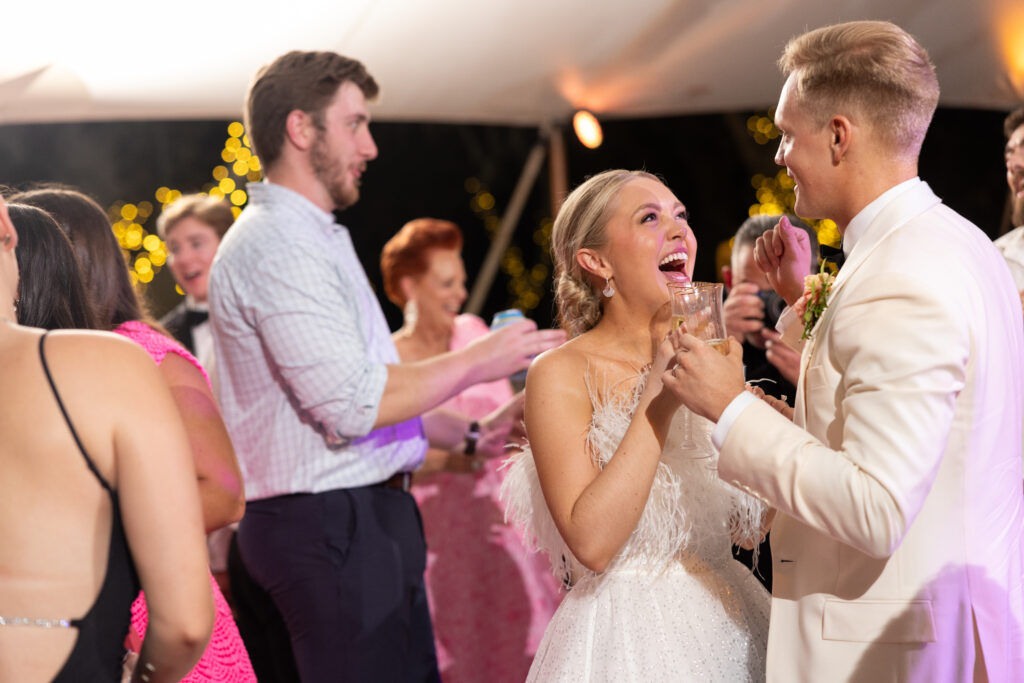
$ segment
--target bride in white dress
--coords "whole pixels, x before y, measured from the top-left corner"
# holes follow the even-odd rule
[[[593,177],[570,194],[560,210],[552,235],[559,317],[571,340],[537,359],[529,371],[526,395],[527,446],[510,460],[503,488],[508,516],[523,527],[528,540],[548,554],[555,572],[570,590],[546,630],[527,680],[624,682],[689,681],[733,683],[764,680],[769,596],[753,575],[731,556],[732,541],[751,546],[762,538],[768,514],[758,501],[720,481],[716,474],[717,454],[710,442],[711,423],[691,415],[692,446],[685,448],[684,414],[667,370],[674,357],[669,331],[667,282],[689,280],[697,247],[683,205],[658,178],[643,172],[609,171]],[[739,363],[738,344],[730,352]]]

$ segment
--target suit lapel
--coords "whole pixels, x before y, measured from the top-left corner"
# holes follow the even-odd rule
[[[818,345],[819,338],[838,306],[834,306],[841,289],[885,239],[917,216],[942,202],[923,181],[894,199],[877,215],[850,253],[832,286],[829,296],[829,304],[815,325],[802,351],[799,381],[793,422],[802,427],[806,426],[808,416],[807,412],[806,373]]]
[[[839,273],[830,293],[830,298],[834,298],[838,292],[854,275],[884,240],[914,218],[941,202],[926,183],[922,181],[895,198],[878,214],[857,242]],[[820,327],[823,321],[830,316],[831,305],[819,321],[816,327]]]

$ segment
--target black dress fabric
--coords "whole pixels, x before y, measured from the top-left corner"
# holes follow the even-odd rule
[[[40,339],[39,352],[42,366],[54,396],[87,466],[110,497],[112,509],[112,520],[105,578],[96,600],[84,617],[71,620],[71,625],[79,630],[75,645],[61,670],[54,679],[55,683],[71,683],[101,681],[120,681],[125,638],[131,625],[131,605],[140,590],[140,584],[130,553],[122,522],[117,494],[100,473],[85,450],[61,399],[49,371],[44,352],[45,333]]]

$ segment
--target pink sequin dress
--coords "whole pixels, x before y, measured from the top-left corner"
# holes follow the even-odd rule
[[[490,460],[480,472],[471,475],[442,473],[411,489],[421,509],[428,550],[426,582],[432,616],[440,671],[445,683],[521,683],[526,676],[545,629],[562,596],[545,557],[527,551],[518,532],[504,523],[504,509],[497,496],[504,474],[498,470],[504,458]],[[483,417],[510,399],[513,394],[508,380],[472,386],[442,406],[475,418]],[[450,348],[455,351],[490,330],[479,317],[463,314],[456,318]]]
[[[192,671],[182,681],[187,683],[214,682],[254,683],[256,679],[250,660],[228,605],[211,573],[210,581],[215,607],[215,620],[210,641],[203,655]],[[168,353],[176,353],[197,367],[209,383],[207,373],[192,354],[174,340],[137,321],[129,321],[118,326],[114,331],[136,342],[146,350],[159,367]],[[132,604],[132,626],[144,639],[148,623],[148,615],[143,592]]]

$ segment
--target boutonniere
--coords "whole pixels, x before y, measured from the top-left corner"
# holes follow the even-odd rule
[[[794,306],[794,312],[804,321],[804,330],[801,339],[809,339],[813,329],[823,314],[828,304],[828,298],[835,279],[834,275],[823,267],[819,273],[806,276],[804,284],[804,292]]]

